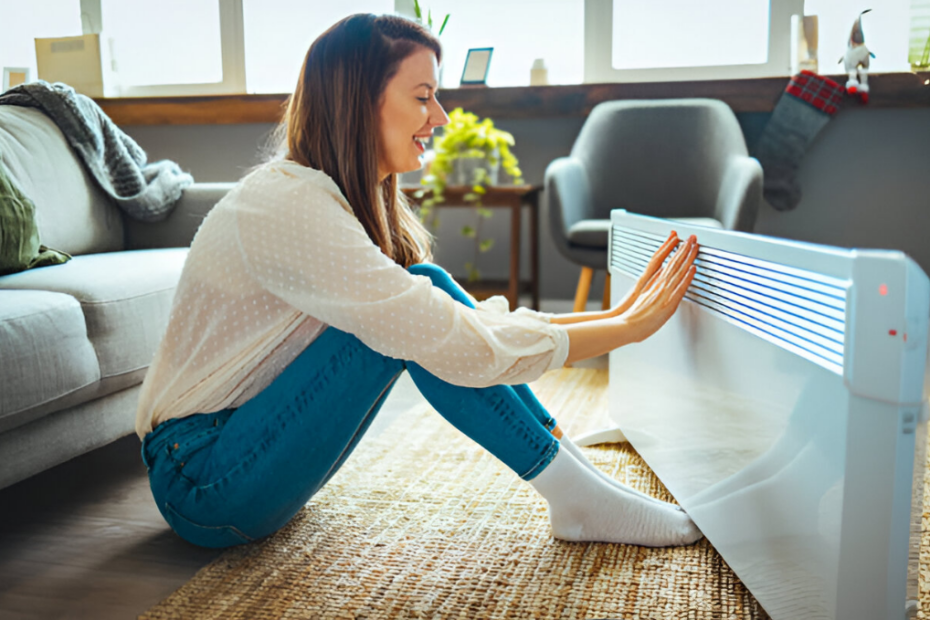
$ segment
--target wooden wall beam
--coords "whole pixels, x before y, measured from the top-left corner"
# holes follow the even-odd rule
[[[595,105],[604,101],[622,99],[654,99],[704,97],[724,100],[735,112],[771,112],[787,84],[787,77],[740,80],[718,80],[674,82],[585,84],[575,85],[490,88],[459,88],[440,91],[439,99],[447,110],[460,107],[484,117],[495,118],[586,117]],[[118,125],[177,125],[277,123],[282,115],[287,95],[243,95],[101,99],[96,101]],[[930,72],[877,74],[870,76],[871,98],[867,105],[871,108],[907,108],[930,107]],[[831,76],[841,84],[845,83],[845,76]],[[859,106],[857,101],[849,98],[846,105]]]

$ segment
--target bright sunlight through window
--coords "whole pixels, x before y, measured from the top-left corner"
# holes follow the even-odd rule
[[[80,4],[74,0],[33,0],[29,2],[0,1],[0,23],[2,30],[0,37],[0,72],[5,67],[21,67],[30,69],[32,81],[37,79],[37,70],[34,38],[78,36],[82,34]]]
[[[434,22],[440,22],[446,13],[451,15],[445,30],[440,38],[444,52],[442,84],[447,88],[458,88],[468,48],[494,47],[487,80],[489,86],[529,86],[531,68],[535,59],[542,58],[548,70],[549,84],[577,84],[583,81],[584,45],[584,0],[470,0],[466,3],[456,0],[428,0],[423,3],[432,10]]]
[[[101,9],[106,39],[112,39],[112,52],[120,85],[124,87],[150,85],[215,83],[223,80],[219,11],[218,0],[101,0]]]
[[[337,2],[321,0],[306,1],[286,0],[243,0],[246,82],[249,93],[289,93],[294,90],[302,63],[311,43],[322,33],[340,19],[355,13],[394,13],[394,0],[341,0]]]
[[[612,66],[616,70],[756,64],[766,63],[768,58],[769,17],[769,0],[707,0],[701,3],[690,0],[655,0],[649,3],[638,0],[613,0]]]

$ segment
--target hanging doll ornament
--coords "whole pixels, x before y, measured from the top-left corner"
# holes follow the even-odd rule
[[[844,65],[849,78],[846,84],[846,90],[848,94],[853,95],[859,94],[863,103],[867,103],[869,90],[868,81],[868,70],[870,63],[870,58],[876,57],[865,46],[861,20],[862,15],[871,11],[869,8],[861,13],[853,25],[845,54],[840,60]]]

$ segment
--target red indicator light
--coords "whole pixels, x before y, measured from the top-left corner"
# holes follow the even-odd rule
[[[879,294],[883,296],[887,295],[888,289],[886,284],[881,284],[879,288]]]
[[[895,336],[897,335],[897,331],[892,329],[893,330],[889,330],[889,335],[891,336]]]

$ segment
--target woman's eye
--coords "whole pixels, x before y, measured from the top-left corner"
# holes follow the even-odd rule
[[[425,104],[426,103],[428,103],[429,99],[428,97],[422,98],[418,98],[420,97],[416,98],[421,102]]]

